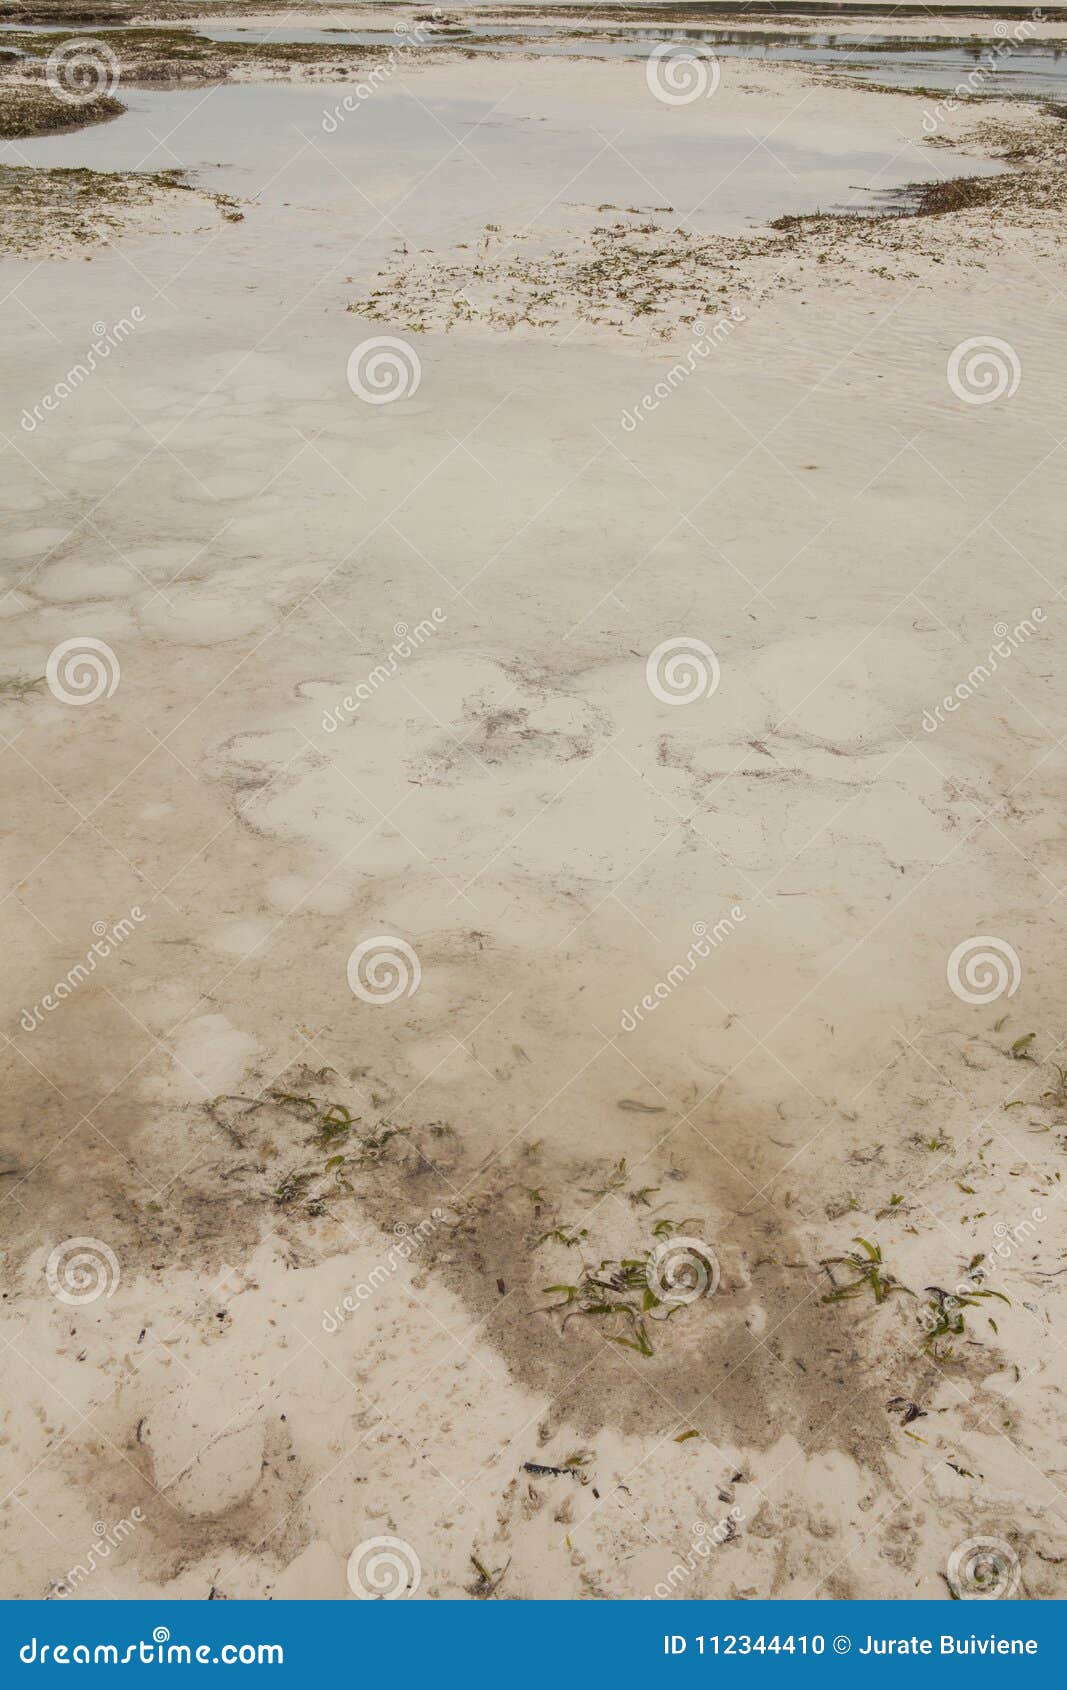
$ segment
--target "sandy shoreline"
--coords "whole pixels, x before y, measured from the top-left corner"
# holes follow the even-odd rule
[[[1041,105],[944,111],[932,147],[914,96],[841,87],[798,67],[725,61],[717,93],[676,109],[656,102],[635,65],[495,59],[409,66],[333,139],[320,123],[263,135],[258,171],[217,117],[233,88],[124,96],[128,116],[34,149],[98,148],[96,169],[162,169],[120,152],[138,122],[192,175],[198,205],[109,231],[84,255],[0,259],[14,354],[1,465],[6,978],[4,1596],[349,1597],[352,1550],[381,1535],[408,1546],[421,1598],[950,1597],[960,1546],[981,1535],[1001,1543],[1028,1599],[1064,1596],[1062,1164],[1067,1118],[1059,1008],[1063,681],[1058,657],[1063,406],[1061,126]],[[801,204],[811,170],[867,196],[874,167],[843,168],[853,146],[894,184],[1009,164],[1016,186],[949,215],[768,230],[765,217]],[[712,1249],[714,1294],[646,1306],[647,1269],[673,1237]],[[747,133],[764,176],[744,161],[717,198],[706,163]],[[1002,395],[987,404],[962,346],[991,339]],[[395,997],[352,958],[383,936],[398,972]],[[1000,992],[952,957],[970,940],[1005,970]],[[88,1241],[93,1297],[64,1268],[68,1241]],[[384,376],[359,349],[379,335],[402,345]],[[633,248],[633,285],[610,273],[618,240]],[[336,87],[269,91],[329,107]],[[243,206],[232,224],[200,196],[219,191]],[[79,674],[53,655],[71,641],[92,666]],[[610,167],[634,196],[602,207]],[[668,642],[684,640],[690,669],[671,675]],[[588,1312],[598,1271],[612,1312]]]

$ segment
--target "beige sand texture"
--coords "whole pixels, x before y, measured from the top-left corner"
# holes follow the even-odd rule
[[[258,174],[205,127],[248,88],[186,91],[156,139],[209,192],[241,193],[245,218],[110,230],[89,249],[0,262],[11,355],[0,462],[4,820],[3,1596],[441,1599],[1064,1596],[1063,1171],[1067,1129],[1062,974],[1064,258],[1062,120],[1035,104],[948,110],[930,146],[922,97],[850,87],[818,71],[723,60],[720,88],[679,107],[656,101],[641,65],[509,57],[410,65],[375,93],[362,170],[319,129],[263,126]],[[804,205],[798,156],[882,158],[880,188],[995,169],[992,197],[939,216],[767,228],[766,201]],[[121,148],[151,97],[127,89],[128,118],[24,153],[136,169]],[[824,166],[866,205],[877,167]],[[760,169],[735,163],[746,133]]]

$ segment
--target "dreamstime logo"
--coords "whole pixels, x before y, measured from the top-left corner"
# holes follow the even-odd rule
[[[650,391],[646,392],[637,404],[623,411],[620,418],[620,426],[627,432],[633,432],[646,416],[659,408],[660,404],[681,386],[698,366],[698,360],[707,358],[715,348],[727,340],[737,325],[748,321],[744,311],[738,304],[709,321],[702,319],[695,325],[693,339],[683,358],[676,362]]]
[[[446,17],[437,7],[429,14],[421,16],[412,29],[405,23],[394,24],[394,33],[397,37],[396,46],[389,49],[385,62],[371,67],[364,80],[357,83],[331,111],[324,112],[321,123],[322,130],[329,135],[336,133],[346,116],[355,110],[383,84],[391,79],[401,62],[403,51],[419,46],[439,32],[438,23]]]
[[[113,1251],[99,1239],[83,1237],[67,1239],[52,1250],[45,1267],[45,1276],[49,1289],[56,1299],[70,1306],[80,1306],[114,1294],[120,1281],[119,1263]]]
[[[46,662],[46,680],[51,693],[61,703],[81,706],[93,703],[102,697],[111,697],[118,686],[121,672],[117,654],[104,642],[91,636],[77,636],[64,641],[53,649]]]
[[[645,994],[641,1001],[622,1013],[620,1021],[621,1030],[632,1033],[643,1020],[646,1013],[651,1013],[693,974],[700,960],[706,960],[714,949],[726,939],[746,917],[742,906],[734,905],[728,916],[723,917],[711,927],[703,918],[692,924],[693,941],[682,962],[674,964],[663,979],[657,981],[652,991]]]
[[[662,103],[672,106],[682,106],[714,94],[719,86],[721,69],[718,59],[710,50],[686,44],[664,43],[651,50],[646,63],[646,80],[649,91]]]
[[[1018,954],[1008,942],[995,936],[975,935],[959,943],[949,955],[946,972],[948,984],[955,995],[964,1002],[978,1005],[991,1003],[1006,994],[1010,997],[1015,994],[1021,981],[1021,964]]]
[[[46,81],[53,92],[68,103],[83,104],[112,93],[119,81],[119,62],[113,51],[101,40],[91,37],[66,41],[49,55],[45,71]]]
[[[671,705],[685,705],[713,695],[719,686],[721,675],[719,661],[710,646],[695,637],[685,636],[665,640],[651,652],[646,663],[646,679],[649,689],[659,701]]]
[[[715,1549],[735,1538],[737,1525],[746,1518],[741,1508],[736,1505],[711,1527],[703,1520],[694,1521],[690,1544],[685,1561],[676,1562],[668,1572],[665,1578],[656,1585],[651,1599],[665,1600],[671,1598],[678,1587],[686,1582]]]
[[[95,1572],[100,1562],[108,1559],[110,1554],[146,1519],[140,1507],[134,1507],[128,1518],[124,1518],[111,1525],[99,1520],[93,1527],[94,1540],[85,1555],[67,1571],[63,1579],[56,1581],[53,1586],[54,1595],[61,1598],[69,1597],[75,1589]]]
[[[1031,1211],[1029,1216],[1014,1224],[997,1220],[992,1229],[994,1241],[989,1252],[984,1251],[975,1257],[967,1271],[950,1292],[931,1287],[934,1296],[920,1313],[919,1320],[932,1335],[945,1336],[944,1322],[948,1319],[956,1331],[955,1318],[966,1306],[973,1306],[976,1297],[989,1295],[990,1282],[1002,1274],[1003,1265],[1037,1233],[1040,1224],[1048,1219],[1038,1205]]]
[[[1004,1221],[994,1223],[993,1234],[997,1241],[992,1248],[993,1253],[1001,1260],[1010,1259],[1016,1249],[1036,1231],[1037,1225],[1047,1219],[1039,1205],[1032,1210],[1029,1217],[1013,1225]]]
[[[1021,382],[1021,363],[1013,347],[1007,342],[991,336],[978,336],[961,342],[950,353],[947,364],[948,383],[955,396],[963,402],[973,405],[984,405],[1015,394]]]
[[[332,1311],[324,1310],[321,1324],[324,1332],[331,1335],[339,1331],[348,1318],[399,1270],[400,1265],[412,1257],[443,1217],[443,1211],[434,1207],[429,1217],[413,1228],[402,1222],[395,1225],[394,1230],[397,1241],[387,1252],[385,1261],[377,1263],[364,1280],[357,1284],[353,1293],[348,1293]]]
[[[412,996],[421,982],[421,966],[415,950],[404,940],[393,935],[378,935],[362,941],[351,952],[347,965],[348,984],[353,994],[369,1004],[388,1005],[404,995]]]
[[[55,1645],[32,1636],[19,1650],[19,1659],[22,1664],[85,1665],[98,1668],[128,1664],[184,1666],[217,1664],[230,1665],[285,1665],[285,1647],[278,1643],[200,1643],[195,1645],[172,1642],[169,1627],[158,1625],[152,1629],[150,1642],[146,1637],[131,1643],[127,1629],[120,1642],[64,1643]]]
[[[363,1541],[352,1552],[347,1563],[347,1579],[352,1592],[358,1599],[371,1600],[407,1598],[415,1594],[421,1579],[421,1563],[413,1547],[404,1540],[388,1536],[380,1536]]]
[[[951,1587],[959,1599],[994,1600],[1013,1596],[1020,1580],[1020,1563],[1015,1551],[1005,1541],[989,1537],[975,1537],[964,1542],[952,1551],[947,1564],[947,1575]]]
[[[51,991],[30,1009],[23,1009],[19,1024],[26,1033],[32,1032],[43,1023],[46,1014],[55,1009],[95,972],[98,960],[107,959],[135,930],[135,924],[139,924],[146,918],[139,905],[131,908],[130,914],[112,925],[100,918],[92,923],[92,931],[95,937],[83,961],[76,962],[64,978],[56,982]]]
[[[984,660],[977,662],[965,679],[932,710],[925,710],[921,724],[924,731],[931,734],[945,721],[945,714],[955,713],[1000,667],[998,659],[1006,662],[1025,641],[1039,632],[1039,628],[1046,620],[1046,612],[1043,607],[1034,607],[1029,617],[1024,617],[1012,628],[1002,620],[995,623],[992,631],[995,639]]]
[[[25,432],[32,433],[45,419],[46,415],[56,410],[62,402],[69,398],[114,350],[123,344],[136,328],[144,324],[146,317],[140,306],[134,306],[129,313],[110,325],[102,321],[95,322],[92,326],[94,338],[83,358],[70,367],[62,379],[30,409],[24,408],[20,423]]]
[[[662,1303],[679,1305],[692,1303],[704,1296],[713,1296],[718,1287],[720,1278],[719,1264],[714,1251],[700,1239],[680,1236],[662,1242],[655,1250],[649,1260],[646,1273],[649,1290]]]
[[[1016,24],[1010,31],[1007,22],[997,22],[993,30],[1000,40],[988,44],[986,61],[973,68],[961,82],[957,83],[951,95],[924,111],[922,127],[925,134],[932,135],[941,125],[945,116],[952,113],[972,95],[981,90],[987,80],[998,73],[1000,59],[1018,45],[1034,37],[1038,25],[1044,21],[1041,8],[1034,8],[1029,19]]]
[[[413,396],[420,386],[422,373],[420,360],[415,350],[404,341],[394,337],[380,336],[363,341],[351,352],[347,367],[347,379],[352,392],[366,403],[376,405],[387,404]]]
[[[348,694],[335,708],[324,711],[321,725],[324,732],[333,733],[359,710],[362,704],[374,697],[379,688],[398,673],[402,661],[407,659],[447,621],[447,614],[439,607],[435,607],[428,618],[424,618],[414,626],[402,621],[395,624],[393,644],[383,661],[378,663],[357,686],[354,694]]]

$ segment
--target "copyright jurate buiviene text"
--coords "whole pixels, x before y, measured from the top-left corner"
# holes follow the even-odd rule
[[[833,1639],[832,1652],[839,1655],[853,1652],[862,1656],[958,1655],[967,1656],[1012,1655],[1037,1655],[1039,1642],[1034,1638],[998,1637],[994,1634],[940,1635],[935,1638],[913,1636],[901,1638],[868,1635],[854,1639],[841,1635]],[[663,1652],[668,1655],[680,1655],[690,1651],[700,1654],[721,1655],[777,1654],[822,1655],[826,1652],[826,1637],[820,1634],[731,1634],[686,1636],[663,1634]]]

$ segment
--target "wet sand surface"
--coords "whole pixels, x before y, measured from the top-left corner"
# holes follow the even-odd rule
[[[717,90],[675,106],[656,97],[642,63],[500,58],[403,65],[354,110],[337,112],[352,84],[121,90],[126,116],[78,133],[18,143],[9,164],[190,171],[195,187],[240,201],[240,222],[185,198],[74,252],[0,261],[11,358],[0,464],[5,814],[4,1595],[354,1597],[381,1537],[400,1540],[401,1584],[422,1599],[957,1595],[982,1537],[1015,1595],[1063,1596],[1063,1036],[1061,998],[1063,255],[1061,121],[1037,105],[939,110],[933,146],[923,98],[852,88],[799,67],[722,59]],[[939,216],[770,230],[773,217],[884,204],[907,185],[1016,169],[1051,189]]]

